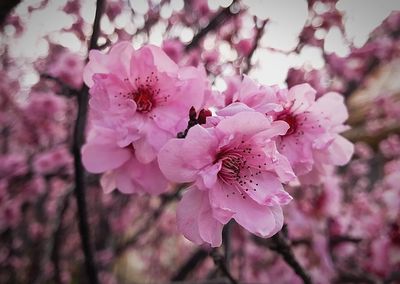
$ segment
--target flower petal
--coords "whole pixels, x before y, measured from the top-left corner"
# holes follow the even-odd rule
[[[121,148],[115,145],[89,143],[84,145],[82,149],[82,160],[83,164],[88,171],[94,173],[101,173],[113,169],[120,167],[123,164],[131,157],[132,153],[130,149],[126,148]]]
[[[216,138],[211,135],[207,130],[200,126],[196,125],[190,129],[186,139],[172,139],[165,144],[158,154],[158,161],[161,169],[165,176],[172,181],[177,182],[190,182],[195,180],[198,173],[201,169],[213,162],[214,158],[214,152],[217,146]]]

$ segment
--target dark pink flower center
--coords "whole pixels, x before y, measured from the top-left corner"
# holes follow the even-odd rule
[[[296,116],[289,112],[290,111],[285,110],[277,116],[277,120],[282,120],[289,124],[289,128],[285,135],[286,136],[290,135],[296,132],[298,128],[298,122]]]
[[[240,174],[241,170],[245,167],[247,162],[242,155],[239,154],[234,151],[230,151],[225,153],[219,153],[220,157],[218,160],[222,162],[222,167],[219,173],[218,174],[220,178],[227,182],[231,184],[233,181],[237,182],[242,183],[241,175]]]
[[[152,111],[156,107],[164,104],[169,100],[170,95],[162,95],[160,87],[158,89],[159,79],[158,77],[153,71],[149,76],[148,75],[144,81],[140,76],[135,79],[135,84],[136,88],[123,97],[129,97],[134,100],[137,106],[137,111],[141,113],[147,113]],[[130,80],[127,78],[123,79],[127,82]]]
[[[237,193],[241,195],[244,200],[246,197],[245,193],[250,190],[257,191],[259,184],[255,181],[262,172],[263,165],[266,166],[262,152],[254,151],[252,147],[244,144],[243,140],[240,145],[236,147],[231,147],[220,151],[217,155],[215,162],[221,162],[222,166],[218,174],[218,178],[225,184],[232,186],[232,190],[231,194],[235,195]],[[228,193],[227,197],[229,197]]]
[[[140,86],[133,94],[133,99],[135,102],[137,106],[137,111],[140,112],[146,113],[151,111],[154,106],[155,108],[156,104],[154,91],[152,88],[148,87],[144,87]]]

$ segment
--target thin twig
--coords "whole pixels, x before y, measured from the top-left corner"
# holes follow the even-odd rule
[[[396,283],[396,281],[400,281],[400,270],[398,271],[394,271],[390,274],[388,278],[386,278],[383,282],[383,284],[387,284]]]
[[[210,254],[213,259],[215,264],[225,277],[228,278],[231,284],[237,284],[239,283],[231,274],[229,270],[226,266],[225,264],[224,257],[217,252],[217,249],[213,249]]]
[[[49,249],[54,269],[54,279],[55,283],[62,283],[59,257],[59,249],[61,240],[62,226],[63,218],[68,208],[71,194],[73,193],[73,190],[71,189],[65,194],[60,198],[57,213],[54,219],[53,224],[53,229],[52,238],[49,244]]]
[[[275,235],[269,239],[264,239],[257,237],[253,238],[256,244],[261,245],[267,247],[272,250],[275,251],[282,256],[285,261],[293,270],[303,281],[303,283],[307,284],[311,284],[312,282],[311,278],[298,261],[295,257],[289,244],[282,232],[280,232]]]
[[[237,0],[234,0],[231,4],[231,5],[226,8],[223,9],[212,18],[207,25],[203,28],[194,36],[192,40],[185,48],[186,52],[198,46],[198,45],[203,38],[211,31],[215,30],[222,25],[225,21],[231,17],[238,15],[240,13],[233,13],[231,8],[235,5],[236,5]]]
[[[115,249],[115,255],[118,256],[122,254],[126,249],[135,245],[143,234],[147,232],[151,226],[151,224],[157,220],[162,214],[167,205],[178,198],[180,192],[184,187],[185,186],[181,186],[175,193],[161,196],[161,203],[159,207],[155,210],[152,213],[148,218],[143,224],[130,239],[119,246]]]
[[[41,78],[53,81],[61,88],[61,90],[60,94],[67,97],[71,97],[75,96],[79,94],[79,90],[76,89],[70,86],[64,82],[60,79],[51,75],[47,74],[40,74]]]
[[[73,135],[73,149],[75,178],[75,194],[77,203],[79,226],[79,230],[83,252],[85,257],[85,265],[89,283],[94,284],[99,283],[97,274],[97,270],[94,259],[90,239],[90,233],[87,213],[85,193],[86,189],[85,184],[85,171],[81,159],[81,146],[83,145],[87,118],[88,104],[88,87],[84,84],[77,97],[78,105],[78,112]],[[98,47],[97,43],[100,33],[100,22],[105,6],[105,0],[97,0],[95,17],[93,25],[93,31],[89,43],[89,51]]]
[[[256,36],[255,37],[252,48],[246,59],[246,67],[243,72],[243,73],[247,74],[251,69],[252,65],[251,66],[251,61],[254,54],[254,53],[258,47],[261,39],[264,33],[264,31],[265,27],[268,22],[268,20],[264,20],[261,25],[261,26],[257,28]]]
[[[375,284],[378,282],[377,281],[367,274],[363,273],[358,274],[350,273],[341,273],[338,278],[333,281],[333,283],[341,284],[342,283],[350,283],[371,284]]]
[[[208,254],[208,252],[202,248],[198,248],[188,259],[177,271],[171,279],[172,282],[185,280],[186,277],[193,271],[207,258]]]
[[[334,236],[329,239],[329,245],[333,247],[339,244],[348,242],[353,243],[359,243],[363,240],[360,238],[344,235],[340,235],[338,236]]]

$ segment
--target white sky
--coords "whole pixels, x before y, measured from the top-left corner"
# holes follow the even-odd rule
[[[40,56],[46,56],[48,49],[47,42],[42,37],[48,35],[51,40],[69,48],[74,52],[84,52],[84,48],[73,33],[63,33],[57,32],[63,28],[67,28],[72,25],[74,18],[60,11],[67,0],[50,0],[47,9],[38,10],[30,14],[26,12],[28,6],[35,6],[41,0],[27,0],[17,7],[17,14],[27,17],[27,29],[21,38],[11,38],[10,49],[12,57],[33,61]],[[287,51],[292,50],[297,44],[297,38],[307,18],[307,5],[305,0],[241,0],[249,6],[249,12],[263,19],[270,19],[261,42],[261,46]],[[377,26],[394,10],[400,10],[400,0],[340,0],[337,4],[337,8],[345,13],[345,19],[346,37],[351,40],[358,46],[362,46],[368,38],[368,34]],[[321,52],[316,48],[304,48],[299,55],[293,54],[288,55],[262,48],[255,53],[253,58],[258,67],[253,70],[250,75],[262,83],[283,85],[288,69],[293,66],[299,67],[305,65],[315,68],[324,67]],[[120,16],[116,22],[123,26],[130,21],[127,31],[134,34],[136,28],[144,25],[142,14],[146,13],[148,9],[147,0],[129,0],[133,5],[137,15],[132,19],[129,13]],[[333,29],[327,33],[325,48],[327,52],[335,52],[340,56],[345,56],[348,52],[348,48],[339,30]],[[90,33],[90,28],[94,15],[94,0],[82,1],[83,5],[81,12],[86,23],[84,33]],[[174,12],[183,9],[183,0],[172,0],[170,5],[161,11],[162,17],[166,18]],[[165,26],[160,24],[150,38],[150,42],[160,45],[162,43]],[[233,0],[209,0],[209,7],[214,10],[220,6],[227,7]],[[181,40],[185,42],[190,41],[194,34],[190,27],[179,31]],[[105,18],[101,23],[103,30],[110,35],[114,29]],[[25,85],[31,85],[39,78],[33,74],[25,77]],[[134,46],[138,47],[144,42],[145,38],[135,38]],[[229,48],[221,46],[226,58],[231,56]],[[250,16],[247,25],[252,26],[252,20]],[[12,33],[12,29],[5,32]],[[0,43],[4,40],[0,38]]]

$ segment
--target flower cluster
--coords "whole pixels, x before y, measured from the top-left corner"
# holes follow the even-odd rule
[[[348,128],[344,124],[348,116],[342,96],[337,93],[327,93],[316,100],[316,92],[309,84],[296,85],[289,89],[282,89],[277,86],[262,86],[246,76],[227,79],[229,87],[224,93],[218,94],[213,91],[202,66],[179,66],[159,47],[148,45],[136,50],[128,42],[121,42],[111,48],[107,55],[93,50],[84,71],[84,80],[90,89],[90,105],[91,127],[87,141],[82,150],[83,162],[88,171],[102,174],[101,183],[104,190],[110,192],[116,188],[123,193],[140,193],[159,194],[168,190],[175,183],[189,183],[177,210],[178,229],[189,239],[198,244],[205,242],[220,247],[223,226],[232,219],[252,233],[262,237],[272,236],[283,227],[282,205],[288,204],[292,198],[282,185],[293,181],[305,184],[322,182],[333,170],[334,166],[345,165],[351,158],[354,146],[339,134]],[[200,117],[192,124],[197,112]],[[187,122],[188,112],[191,120]],[[208,109],[214,110],[213,116]]]

